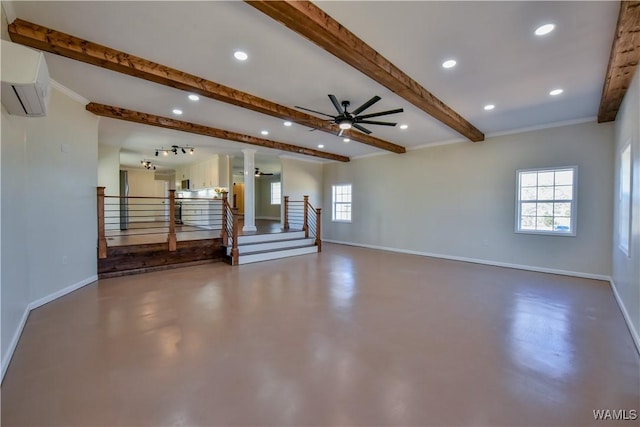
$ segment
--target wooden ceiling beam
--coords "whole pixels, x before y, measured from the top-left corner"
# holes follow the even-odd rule
[[[475,143],[484,140],[484,134],[456,112],[410,77],[366,43],[319,8],[309,1],[257,1],[245,0],[245,2],[296,32],[353,67]]]
[[[281,119],[290,121],[336,135],[340,132],[338,126],[319,118],[302,112],[206,79],[120,51],[26,21],[17,19],[7,27],[11,38],[14,42],[104,68],[164,85],[183,90]],[[343,133],[345,137],[380,149],[398,153],[405,153],[406,149],[402,146],[359,132],[351,130]]]
[[[640,59],[640,1],[621,1],[619,14],[607,70],[605,77],[598,115],[598,123],[614,121],[623,99],[631,82]]]
[[[350,162],[348,157],[290,144],[251,136],[234,132],[165,117],[134,111],[122,108],[92,102],[86,105],[86,110],[100,116],[142,124],[154,126],[227,140],[290,152],[343,162]]]

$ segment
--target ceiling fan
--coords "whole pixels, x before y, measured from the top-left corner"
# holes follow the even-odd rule
[[[254,176],[257,177],[266,176],[275,175],[272,173],[268,173],[260,172],[258,168],[256,166]]]
[[[295,105],[296,108],[332,118],[328,121],[338,125],[340,129],[338,136],[341,136],[344,131],[353,128],[357,129],[366,134],[370,134],[372,132],[360,124],[394,126],[398,123],[389,122],[373,121],[368,119],[381,116],[399,113],[403,112],[403,108],[362,115],[358,115],[370,107],[381,99],[379,96],[375,96],[351,112],[346,109],[350,106],[350,102],[345,100],[340,103],[334,95],[328,94],[330,100],[339,114],[335,116]]]

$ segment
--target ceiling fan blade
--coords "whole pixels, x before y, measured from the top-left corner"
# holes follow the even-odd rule
[[[311,112],[325,116],[332,118],[336,118],[335,117],[328,114],[317,111],[302,107],[298,106],[295,106],[295,108]]]
[[[367,109],[377,102],[382,99],[378,96],[375,96],[352,112],[352,114],[357,116],[359,113]]]
[[[339,115],[342,115],[343,113],[341,106],[337,99],[334,95],[330,94],[328,95],[336,110],[338,111]]]
[[[386,115],[394,114],[404,112],[403,108],[398,108],[400,109],[389,110],[381,112],[364,115],[358,117],[358,119],[364,119],[381,116]]]
[[[357,129],[366,134],[370,134],[373,133],[369,130],[355,123],[352,126]]]
[[[396,123],[388,122],[374,121],[362,120],[358,120],[357,123],[371,124],[376,125],[391,126],[395,126],[398,124]]]

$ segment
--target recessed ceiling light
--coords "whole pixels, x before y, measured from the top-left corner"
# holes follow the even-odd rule
[[[442,63],[442,67],[445,68],[454,68],[458,61],[451,59]]]
[[[282,124],[284,124],[284,126],[288,127],[292,126],[292,122],[288,121],[286,121]]]
[[[270,133],[266,130],[262,130],[261,133],[261,134],[266,136],[267,135]]]
[[[492,104],[488,104],[483,107],[485,109],[483,110],[489,111],[494,109],[495,107],[496,106]]]
[[[244,61],[248,59],[248,54],[242,51],[236,51],[235,53],[234,51],[234,56],[237,60]]]
[[[555,89],[551,91],[550,90],[549,95],[554,96],[555,96],[559,95],[563,93],[563,89]]]
[[[552,24],[544,24],[536,29],[534,33],[538,36],[542,36],[548,34],[554,30],[556,25]]]
[[[403,124],[399,126],[401,128],[399,129],[405,130],[409,127],[408,126],[407,124]]]
[[[178,115],[182,115],[183,113],[183,111],[179,109],[174,109],[172,110],[173,114]]]
[[[320,144],[316,147],[320,148],[324,148],[324,145],[322,144]]]
[[[351,140],[348,138],[344,138],[343,141],[345,143],[349,143]]]
[[[192,101],[197,101],[201,98],[199,96],[194,94],[191,94],[187,97]]]

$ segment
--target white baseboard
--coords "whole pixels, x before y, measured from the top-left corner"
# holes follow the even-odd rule
[[[28,305],[28,309],[32,310],[50,302],[54,300],[70,293],[85,286],[98,280],[98,275],[93,275],[67,287],[46,296],[32,302]]]
[[[10,343],[4,358],[2,359],[1,366],[1,370],[0,383],[3,379],[17,345],[22,332],[26,323],[30,310],[27,305],[21,318]]]
[[[576,277],[607,281],[611,280],[609,276],[596,274],[554,269],[542,267],[516,264],[494,261],[448,255],[431,253],[396,248],[374,245],[349,242],[326,239],[322,239],[323,242],[333,243],[367,248],[402,253],[436,258],[452,260],[479,264],[516,269]]]
[[[640,355],[640,337],[631,320],[631,318],[618,292],[614,282],[611,277],[610,284],[615,298],[617,303],[621,310],[626,323],[638,352]]]
[[[2,361],[1,369],[0,382],[4,379],[5,374],[17,345],[20,337],[25,326],[28,317],[31,310],[35,309],[54,300],[70,293],[98,280],[98,275],[93,275],[76,283],[32,302],[27,305],[9,346],[8,350]]]

